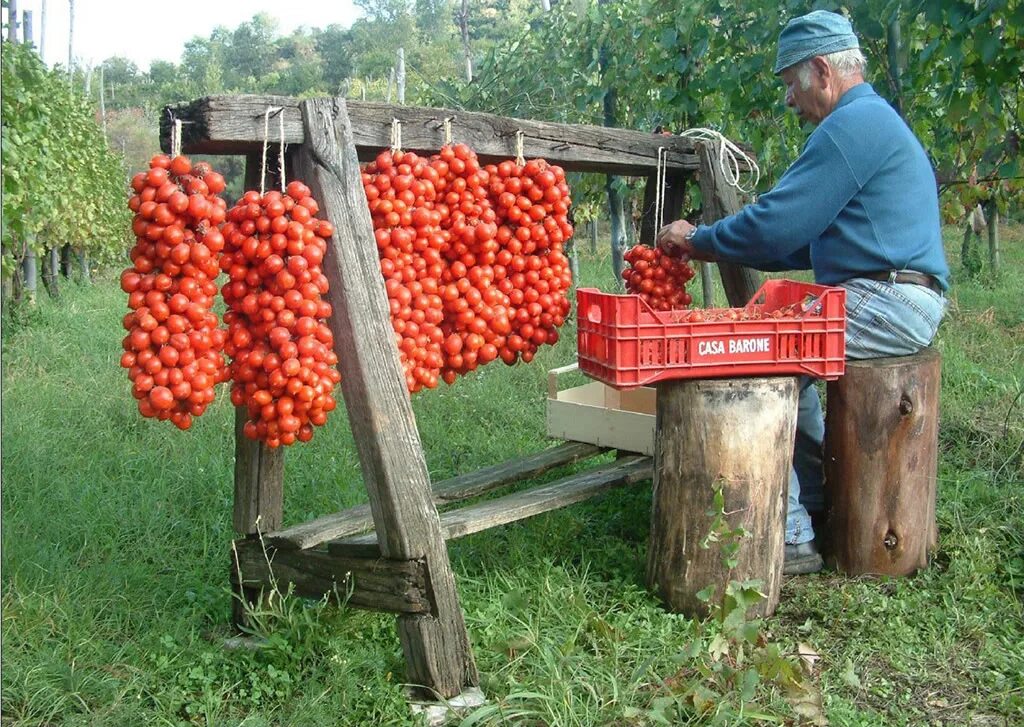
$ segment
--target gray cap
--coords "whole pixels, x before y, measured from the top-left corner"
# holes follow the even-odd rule
[[[787,68],[810,58],[848,49],[859,48],[859,42],[848,19],[841,15],[828,11],[818,10],[790,20],[779,36],[777,55],[773,73],[777,75]]]

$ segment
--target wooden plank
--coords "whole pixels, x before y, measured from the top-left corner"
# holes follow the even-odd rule
[[[574,124],[561,124],[510,118],[485,113],[351,101],[347,103],[353,138],[359,156],[364,162],[391,145],[392,119],[401,121],[402,149],[421,152],[435,152],[444,142],[443,119],[451,118],[453,140],[469,144],[486,163],[515,157],[517,132],[522,130],[526,157],[542,157],[571,171],[587,171],[636,176],[654,174],[659,146],[668,149],[667,168],[671,171],[694,171],[700,168],[693,140],[622,129]],[[284,139],[289,146],[305,142],[298,99],[283,96],[227,95],[204,97],[191,102],[167,107],[160,118],[161,147],[168,150],[174,117],[183,121],[182,148],[185,153],[237,154],[258,151],[264,137],[264,114],[269,107],[282,107],[284,116]],[[270,140],[277,142],[280,136],[277,117],[271,122]]]
[[[606,451],[601,447],[579,442],[569,442],[526,457],[517,458],[437,483],[433,488],[432,497],[435,505],[473,497],[515,482],[534,477],[556,467],[571,464]],[[279,548],[302,549],[311,548],[326,542],[366,531],[374,527],[370,508],[367,503],[265,535],[265,540]]]
[[[524,457],[514,459],[446,480],[438,485],[435,494],[439,502],[454,502],[477,496],[506,485],[537,476],[554,468],[573,463],[596,455],[607,450],[602,447],[580,442],[567,442],[561,445]]]
[[[242,431],[247,415],[245,407],[237,407],[235,415],[235,452],[233,524],[236,532],[245,535],[276,530],[281,527],[283,519],[283,488],[284,452],[282,448],[272,449],[262,443],[246,438]],[[246,189],[259,189],[261,157],[257,154],[249,154],[246,159],[245,180]]]
[[[627,456],[599,468],[576,474],[544,486],[523,491],[468,507],[449,511],[441,515],[441,525],[446,539],[453,539],[581,502],[614,487],[651,479],[653,470],[653,459],[643,456]],[[346,552],[346,548],[355,545],[368,545],[377,542],[376,532],[328,544],[329,552]]]
[[[423,561],[398,561],[379,558],[379,552],[372,557],[341,557],[322,551],[285,551],[262,545],[258,539],[243,539],[235,542],[236,557],[232,566],[232,583],[251,591],[276,587],[282,593],[287,593],[290,584],[298,596],[318,599],[330,594],[335,600],[360,608],[398,613],[424,614],[430,612],[430,604],[425,591],[426,577]]]
[[[712,142],[700,142],[697,149],[700,165],[699,181],[702,199],[702,216],[704,224],[709,224],[739,211],[742,207],[736,189],[727,183],[723,176]],[[760,273],[750,268],[735,264],[720,262],[718,266],[724,289],[730,306],[737,307],[744,306],[753,296],[761,286],[763,277]]]
[[[331,321],[342,379],[343,394],[383,555],[394,560],[425,560],[427,569],[427,588],[434,606],[431,615],[400,615],[398,629],[407,665],[406,681],[445,699],[456,695],[479,680],[430,486],[429,474],[394,340],[370,217],[362,187],[358,160],[344,99],[311,99],[301,104],[305,141],[298,155],[298,174],[310,187],[325,217],[334,224],[335,234],[329,242],[322,268],[331,285],[327,298],[333,308]]]

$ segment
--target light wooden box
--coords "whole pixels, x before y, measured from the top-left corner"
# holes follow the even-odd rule
[[[654,454],[656,391],[649,386],[625,391],[620,391],[597,381],[567,389],[559,389],[559,376],[579,369],[576,363],[548,371],[547,431],[548,437],[584,442],[625,451],[650,455]]]

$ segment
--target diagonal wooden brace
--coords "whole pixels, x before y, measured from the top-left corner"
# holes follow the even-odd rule
[[[322,266],[331,286],[327,297],[334,310],[330,322],[334,334],[345,402],[358,451],[382,556],[396,561],[423,560],[426,565],[426,591],[434,607],[431,613],[398,616],[398,629],[406,661],[408,681],[446,699],[479,682],[437,512],[432,500],[429,474],[391,328],[372,225],[361,181],[359,163],[344,99],[309,99],[301,104],[305,139],[298,155],[298,176],[311,188],[323,214],[336,227]]]

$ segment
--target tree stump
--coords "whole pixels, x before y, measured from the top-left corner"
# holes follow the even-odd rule
[[[660,595],[668,609],[701,618],[709,613],[709,603],[697,596],[707,586],[715,586],[714,599],[720,599],[729,581],[760,580],[767,598],[752,608],[753,615],[769,616],[778,604],[783,560],[787,487],[795,436],[798,388],[794,377],[675,381],[658,384],[653,501],[647,569],[647,586]],[[714,534],[741,527],[748,533],[738,540],[735,568],[728,567],[723,549],[732,537],[716,540]],[[724,497],[720,507],[716,506],[715,493],[720,488]]]
[[[937,350],[930,348],[911,356],[848,361],[845,376],[828,384],[825,447],[825,492],[828,515],[827,558],[838,570],[851,574],[907,575],[927,566],[930,552],[938,543],[935,515],[937,464],[938,407],[940,384],[941,356]]]

